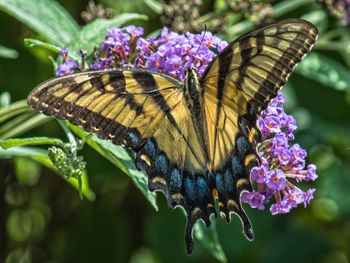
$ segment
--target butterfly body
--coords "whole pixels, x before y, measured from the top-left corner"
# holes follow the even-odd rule
[[[186,76],[183,82],[163,74],[145,69],[118,69],[84,72],[50,80],[40,85],[28,96],[28,104],[45,114],[69,121],[100,137],[128,147],[134,151],[136,156],[135,161],[138,168],[144,170],[148,176],[149,190],[161,190],[166,196],[170,207],[182,206],[187,213],[186,242],[188,252],[192,252],[193,246],[192,229],[195,222],[201,218],[209,227],[211,215],[216,216],[215,203],[216,199],[221,214],[229,222],[232,213],[236,213],[242,222],[244,234],[249,240],[253,239],[253,230],[248,218],[241,205],[240,197],[243,192],[253,190],[249,177],[251,168],[258,163],[256,151],[257,143],[261,142],[261,136],[256,124],[257,117],[286,82],[294,67],[311,48],[317,37],[318,29],[308,22],[298,19],[289,19],[259,29],[243,36],[229,44],[208,66],[202,77],[191,66],[186,72]]]

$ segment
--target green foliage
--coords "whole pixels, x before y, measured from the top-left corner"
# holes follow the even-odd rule
[[[158,207],[156,201],[156,193],[148,191],[148,183],[147,176],[142,172],[138,171],[134,164],[134,160],[128,150],[121,146],[115,145],[108,141],[97,138],[95,135],[88,137],[86,132],[80,128],[70,124],[67,124],[73,132],[79,136],[79,137],[84,138],[85,142],[97,152],[112,163],[122,171],[129,176],[132,181],[138,188],[143,194],[154,208],[158,211]]]
[[[90,53],[97,44],[97,46],[104,40],[107,30],[112,27],[120,27],[128,23],[131,23],[137,20],[147,20],[147,16],[134,13],[123,13],[111,19],[97,19],[83,27],[79,32],[72,40],[67,46],[72,50],[86,49]]]
[[[297,72],[322,84],[331,88],[337,89],[339,90],[350,91],[350,77],[349,70],[340,63],[329,57],[319,54],[313,53],[306,57],[303,62],[296,69]]]
[[[5,58],[14,59],[18,57],[18,52],[16,50],[10,49],[0,45],[0,57]]]
[[[156,193],[148,191],[147,176],[136,169],[132,154],[129,150],[88,134],[78,127],[38,114],[29,108],[23,100],[32,88],[27,81],[47,79],[42,70],[38,70],[35,76],[26,76],[28,69],[49,67],[45,64],[49,55],[56,54],[63,47],[70,47],[70,57],[79,61],[79,49],[83,48],[90,52],[103,38],[108,28],[137,22],[144,25],[147,34],[159,35],[162,24],[158,18],[162,11],[162,3],[156,0],[132,1],[118,1],[117,11],[128,9],[128,13],[118,13],[111,21],[101,18],[82,26],[78,24],[70,13],[77,17],[82,10],[68,1],[59,1],[70,7],[69,12],[55,0],[0,0],[0,9],[10,16],[2,19],[12,24],[16,19],[24,24],[25,35],[12,36],[6,47],[0,46],[0,62],[5,62],[4,73],[0,72],[2,80],[14,76],[22,81],[21,85],[7,86],[0,84],[0,186],[1,202],[0,221],[6,223],[7,246],[0,250],[0,261],[13,262],[29,262],[40,249],[44,248],[49,260],[67,262],[87,261],[150,262],[177,262],[187,260],[193,262],[229,261],[246,262],[347,262],[350,257],[348,246],[350,201],[348,193],[350,161],[350,88],[350,69],[349,28],[343,27],[313,0],[273,1],[274,18],[302,17],[316,24],[322,32],[313,50],[296,69],[297,74],[293,74],[286,89],[287,101],[293,101],[288,108],[295,115],[301,128],[296,141],[308,149],[310,162],[317,163],[319,179],[314,185],[318,190],[310,209],[304,211],[300,210],[288,217],[273,217],[250,212],[256,231],[256,241],[249,243],[239,235],[240,222],[234,221],[229,227],[217,219],[208,230],[201,222],[196,224],[194,235],[198,244],[192,257],[185,256],[183,237],[184,217],[168,210],[164,202],[156,199]],[[213,6],[204,1],[203,13],[198,22],[207,25],[210,31],[215,29],[228,41],[253,29],[256,21],[229,9],[224,0],[215,0]],[[81,201],[62,184],[51,176],[51,172],[59,174],[88,200],[95,201],[95,190],[99,197],[93,204]],[[224,30],[215,27],[217,19],[224,19]],[[5,27],[0,29],[2,35],[7,35],[11,28]],[[142,194],[127,184],[130,180]],[[26,50],[21,45],[17,46],[23,39]],[[53,196],[60,196],[63,200],[56,200]],[[59,184],[60,189],[55,188],[55,184]]]
[[[13,16],[20,21],[44,37],[52,43],[61,46],[66,46],[79,31],[79,26],[63,7],[58,4],[58,2],[50,0],[33,0],[29,1],[15,0],[0,0],[0,10],[2,10]]]

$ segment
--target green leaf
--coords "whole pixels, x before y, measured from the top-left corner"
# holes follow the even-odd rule
[[[61,50],[61,47],[59,47],[53,44],[36,39],[29,38],[25,38],[24,40],[24,44],[25,46],[30,48],[35,47],[41,47],[54,52],[57,53]]]
[[[16,50],[5,47],[0,45],[0,57],[11,59],[14,59],[18,57],[18,52]]]
[[[90,136],[84,131],[80,128],[71,124],[67,123],[67,125],[73,132],[86,141],[86,143],[108,160],[116,166],[122,171],[130,177],[132,181],[139,189],[154,208],[158,211],[158,207],[156,201],[156,193],[149,191],[148,186],[148,179],[146,175],[142,172],[137,169],[134,162],[134,158],[130,154],[126,148],[114,144],[109,141],[100,139],[94,135]]]
[[[321,32],[325,30],[328,24],[328,17],[326,11],[327,10],[321,9],[317,10],[314,10],[305,14],[301,18],[306,20],[314,24]]]
[[[161,2],[154,0],[143,0],[146,5],[156,13],[160,15],[163,11],[163,7]]]
[[[0,9],[11,15],[32,29],[46,38],[49,42],[62,47],[68,44],[77,34],[79,30],[79,27],[72,17],[67,12],[57,1],[49,0],[32,0],[28,1],[18,0],[0,0]]]
[[[30,130],[51,120],[51,118],[42,114],[33,114],[35,115],[31,115],[31,117],[24,120],[21,124],[14,127],[5,131],[1,134],[1,138],[3,139],[7,139],[13,137],[18,136],[23,133]],[[15,118],[14,120],[10,120],[15,122],[17,121]],[[10,124],[9,126],[14,126]]]
[[[28,138],[17,138],[9,139],[2,141],[0,141],[0,147],[7,149],[14,147],[22,146],[27,145],[45,145],[43,144],[56,145],[61,147],[65,147],[64,143],[60,139],[49,137],[32,137]]]
[[[344,66],[338,62],[334,60],[329,57],[316,53],[310,53],[296,68],[296,72],[304,76],[314,80],[332,88],[339,90],[350,91],[350,77],[349,70]]]
[[[211,223],[211,226],[207,228],[201,221],[196,223],[194,227],[194,235],[195,237],[205,249],[209,251],[211,255],[219,261],[222,262],[227,262],[227,259],[222,247],[219,241],[216,227],[216,223],[214,219]]]
[[[57,169],[53,165],[48,156],[47,150],[31,147],[14,147],[10,149],[6,150],[0,147],[0,159],[5,158],[26,157],[38,162],[50,169],[58,173]],[[95,200],[95,193],[91,190],[86,173],[83,173],[81,177],[81,189],[82,193],[87,199],[91,201]],[[79,191],[79,182],[74,178],[65,178],[63,177],[66,181],[72,185],[75,189]]]
[[[22,113],[30,112],[34,112],[33,111],[27,104],[25,100],[21,100],[5,106],[1,108],[0,109],[0,123],[4,122],[14,116],[18,115]]]
[[[84,49],[91,52],[95,45],[99,45],[105,38],[108,29],[112,27],[119,27],[128,23],[132,21],[139,20],[147,20],[147,16],[135,13],[124,13],[112,19],[97,19],[83,27],[82,29],[69,44],[69,48],[76,51],[82,49]]]

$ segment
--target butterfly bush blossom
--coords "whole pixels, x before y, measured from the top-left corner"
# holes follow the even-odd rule
[[[306,151],[297,144],[290,145],[294,138],[294,132],[297,127],[295,119],[290,115],[286,114],[283,108],[285,97],[281,92],[271,101],[266,109],[259,116],[257,124],[262,134],[262,142],[257,147],[260,162],[259,166],[253,168],[250,175],[252,183],[256,185],[256,191],[242,193],[242,201],[249,204],[253,208],[263,210],[272,198],[276,201],[271,205],[270,210],[272,214],[288,213],[293,208],[301,204],[305,206],[310,203],[315,189],[311,188],[304,192],[291,182],[312,181],[317,178],[315,165],[311,164],[305,167]],[[184,34],[179,34],[164,28],[158,38],[143,38],[143,28],[131,26],[120,28],[110,28],[99,50],[96,49],[88,66],[90,70],[106,69],[116,67],[131,67],[145,68],[166,74],[184,81],[186,69],[191,65],[197,69],[199,76],[203,74],[209,62],[229,44],[208,32],[203,32],[199,34],[188,33]],[[59,76],[79,71],[83,68],[75,61],[69,58],[67,49],[62,49],[60,54],[63,58],[62,64],[58,67],[56,73]],[[82,52],[82,64],[84,64],[85,52]]]

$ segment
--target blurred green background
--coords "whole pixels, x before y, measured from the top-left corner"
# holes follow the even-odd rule
[[[118,0],[105,0],[92,4],[87,1],[51,0],[0,0],[0,140],[17,137],[48,136],[67,140],[61,126],[53,119],[42,118],[25,107],[21,102],[36,85],[54,75],[54,68],[50,57],[57,58],[57,48],[67,44],[64,25],[75,25],[77,32],[84,29],[92,34],[106,35],[105,29],[83,27],[97,17],[114,18],[130,12],[145,15],[149,18],[133,16],[123,20],[119,25],[134,24],[143,26],[147,34],[156,34],[165,25],[176,31],[202,31],[205,23],[209,30],[229,41],[261,24],[289,17],[301,17],[315,23],[320,30],[320,37],[312,52],[296,69],[284,90],[287,97],[286,110],[297,119],[298,127],[295,140],[309,152],[308,162],[317,164],[319,179],[311,186],[317,189],[314,199],[309,207],[294,209],[291,214],[271,216],[268,210],[261,212],[246,208],[255,229],[255,242],[248,242],[241,233],[241,223],[235,217],[229,225],[218,217],[216,221],[219,242],[197,242],[193,255],[187,256],[185,250],[184,233],[185,217],[180,209],[172,210],[167,208],[165,197],[161,193],[157,195],[158,213],[152,206],[127,175],[127,171],[117,166],[86,145],[78,155],[85,157],[89,186],[84,174],[83,191],[85,198],[81,199],[77,190],[77,182],[71,179],[66,180],[57,174],[47,158],[46,146],[12,148],[8,150],[0,148],[0,262],[128,262],[132,263],[185,262],[227,262],[298,262],[345,263],[350,261],[350,41],[350,8],[346,1],[319,1],[303,0],[267,1],[177,0],[163,3],[155,0],[126,1]],[[47,43],[40,46],[28,47],[34,43],[27,38],[39,39]],[[63,15],[47,19],[51,12]]]

